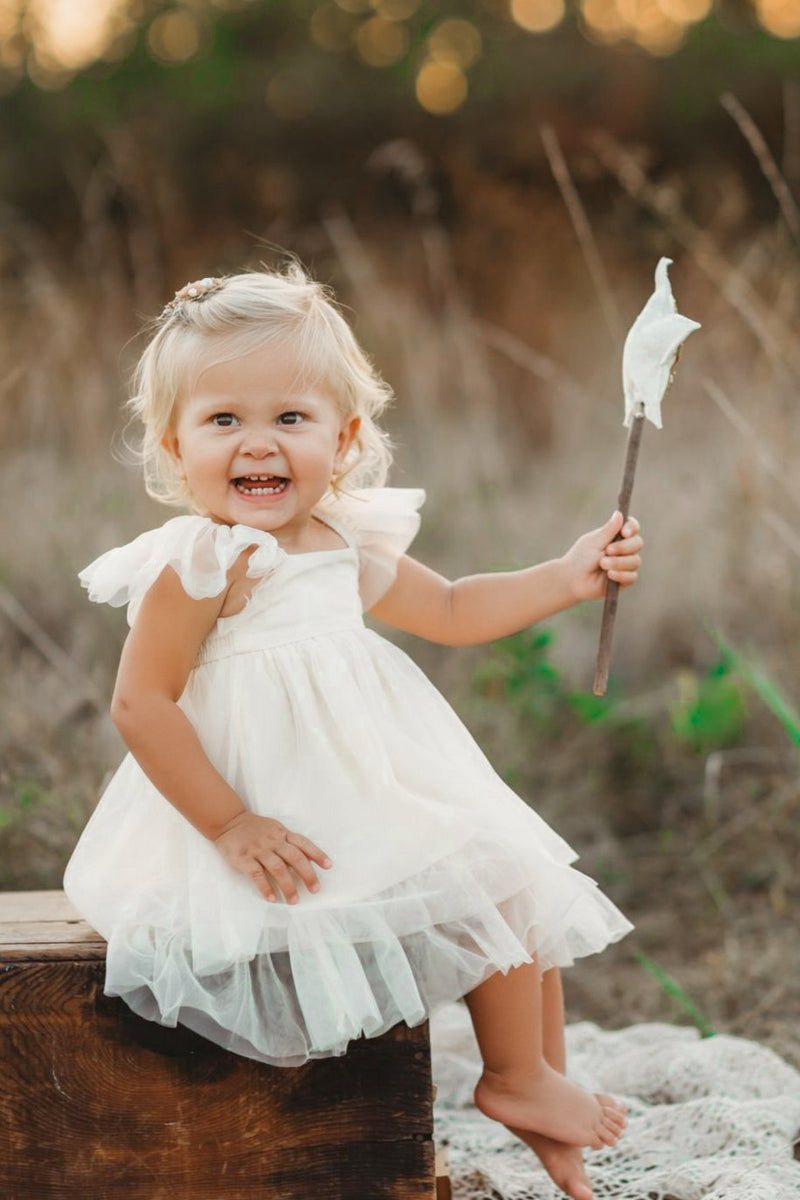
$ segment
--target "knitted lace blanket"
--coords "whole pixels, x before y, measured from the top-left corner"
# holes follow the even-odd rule
[[[627,1131],[616,1147],[586,1152],[586,1164],[597,1200],[800,1200],[800,1163],[792,1155],[800,1130],[800,1074],[769,1049],[744,1039],[723,1035],[702,1039],[695,1029],[647,1023],[610,1033],[586,1021],[566,1029],[570,1077],[591,1090],[608,1091],[624,1099],[630,1108]],[[561,1195],[529,1148],[475,1109],[471,1095],[480,1071],[477,1048],[465,1005],[456,1003],[436,1012],[431,1023],[434,1080],[438,1089],[435,1107],[436,1144],[448,1148],[454,1200],[557,1200]]]

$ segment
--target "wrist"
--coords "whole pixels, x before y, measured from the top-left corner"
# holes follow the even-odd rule
[[[580,602],[585,597],[579,592],[578,574],[573,565],[568,552],[554,562],[558,577],[559,589],[563,592],[564,598],[563,608],[568,608]]]
[[[201,831],[208,840],[213,842],[217,840],[231,829],[236,827],[244,816],[249,815],[249,810],[243,807],[236,811],[227,815],[225,819],[214,823],[214,824],[201,830]]]

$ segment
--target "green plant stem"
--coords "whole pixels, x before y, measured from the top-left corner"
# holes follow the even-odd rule
[[[665,973],[661,967],[641,951],[634,951],[635,956],[640,965],[654,977],[664,990],[674,999],[693,1021],[703,1037],[709,1037],[714,1035],[715,1031],[710,1021],[678,983]]]

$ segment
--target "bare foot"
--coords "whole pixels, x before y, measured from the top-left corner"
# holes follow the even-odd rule
[[[592,1200],[593,1192],[584,1168],[582,1151],[580,1147],[557,1141],[540,1134],[508,1126],[509,1130],[536,1153],[545,1169],[561,1192],[575,1200]]]
[[[508,1126],[542,1134],[549,1138],[572,1145],[589,1146],[598,1149],[605,1145],[614,1145],[626,1125],[625,1106],[603,1093],[591,1094],[565,1078],[543,1061],[536,1075],[527,1074],[520,1077],[501,1076],[485,1068],[475,1090],[475,1104],[484,1114]]]

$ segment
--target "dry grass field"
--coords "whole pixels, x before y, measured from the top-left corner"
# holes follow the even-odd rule
[[[390,421],[397,447],[393,484],[425,486],[429,495],[415,554],[448,575],[514,567],[557,555],[614,509],[624,450],[619,339],[651,291],[653,270],[662,253],[673,258],[672,282],[682,312],[704,324],[690,340],[664,410],[665,429],[645,431],[633,506],[647,534],[646,565],[640,585],[620,602],[610,697],[598,704],[590,695],[600,608],[584,605],[547,622],[548,643],[526,634],[492,648],[451,650],[399,639],[456,706],[502,774],[577,847],[585,867],[637,923],[637,932],[600,959],[569,973],[570,1016],[620,1025],[644,1019],[686,1020],[765,1041],[799,1064],[800,938],[797,923],[800,796],[797,661],[800,605],[797,463],[800,459],[800,278],[796,211],[724,169],[650,179],[646,159],[601,138],[570,170],[591,211],[583,249],[556,186],[490,180],[456,164],[451,181],[457,220],[331,216],[311,226],[244,232],[234,227],[171,240],[169,198],[139,221],[113,222],[102,202],[102,173],[86,189],[80,238],[66,248],[15,212],[0,213],[0,410],[2,414],[0,568],[0,888],[57,887],[70,849],[123,749],[105,714],[124,628],[123,614],[89,605],[75,575],[94,556],[170,516],[145,498],[135,467],[121,463],[121,410],[140,317],[153,314],[184,279],[256,263],[276,240],[300,254],[345,303],[360,337],[397,391]],[[382,169],[405,172],[412,192],[430,186],[408,147],[388,147]],[[589,235],[597,257],[593,280],[584,255]]]

